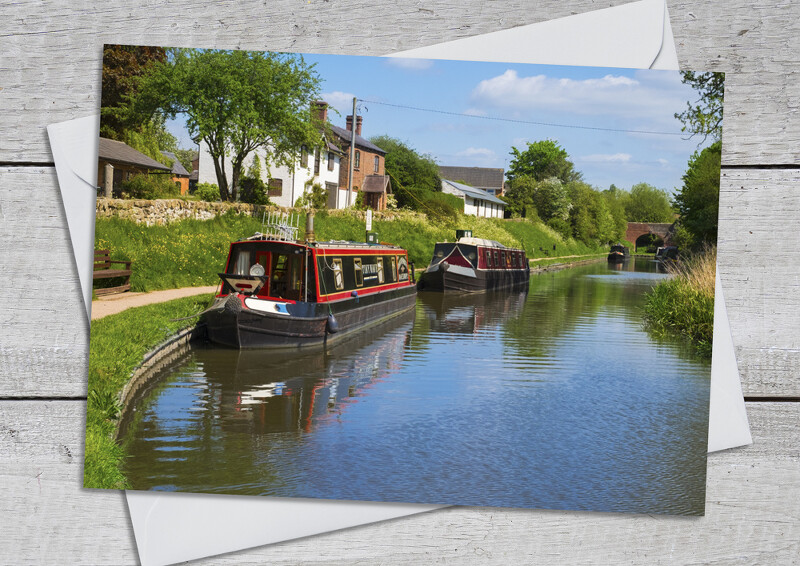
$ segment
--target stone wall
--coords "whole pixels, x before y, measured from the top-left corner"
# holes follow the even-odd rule
[[[259,215],[264,210],[277,208],[241,203],[206,202],[202,201],[188,201],[180,199],[138,200],[130,200],[98,198],[96,208],[97,218],[117,217],[147,225],[161,225],[188,218],[206,220],[225,213],[232,210],[240,214]]]
[[[207,220],[232,210],[239,214],[253,215],[259,219],[264,211],[276,211],[305,214],[305,209],[235,203],[189,201],[180,199],[134,200],[97,198],[96,213],[98,218],[116,217],[147,225],[162,225],[187,218]],[[392,211],[372,212],[375,219],[390,219],[413,216],[425,220],[425,216],[419,213],[407,211]],[[365,217],[365,211],[345,209],[326,211],[333,216],[354,216],[362,221]]]

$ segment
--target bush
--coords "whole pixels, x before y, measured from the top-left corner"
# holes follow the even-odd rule
[[[208,183],[199,183],[194,193],[195,196],[200,200],[210,202],[216,202],[220,200],[220,194],[218,186],[216,184]]]
[[[121,190],[123,198],[144,199],[154,199],[174,197],[180,195],[180,189],[167,174],[155,174],[151,175],[143,174],[138,174],[121,183]]]
[[[305,183],[305,191],[295,202],[296,207],[319,209],[326,209],[329,196],[328,190],[319,183],[314,183],[310,180]],[[359,197],[362,195],[359,191]]]
[[[572,229],[570,223],[563,219],[558,217],[555,217],[550,219],[547,223],[547,225],[554,230],[564,238],[567,239],[572,236]]]

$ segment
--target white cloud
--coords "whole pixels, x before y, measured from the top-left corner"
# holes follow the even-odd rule
[[[476,110],[487,109],[491,113],[523,119],[542,119],[542,113],[560,112],[579,115],[599,115],[615,119],[634,120],[642,122],[641,129],[652,130],[657,128],[678,131],[678,124],[673,115],[677,111],[681,111],[687,99],[687,87],[681,84],[677,73],[669,77],[658,74],[637,73],[634,78],[609,74],[603,77],[579,80],[542,75],[520,76],[516,70],[509,69],[500,75],[480,81],[471,92],[471,103]],[[629,127],[610,125],[622,129],[638,129]],[[561,115],[553,122],[568,119]]]
[[[576,161],[590,163],[627,163],[631,161],[632,155],[625,153],[617,153],[615,154],[594,154],[580,157]]]
[[[434,63],[432,60],[424,59],[419,59],[399,57],[388,57],[384,59],[388,66],[399,68],[401,69],[417,71],[430,69]]]
[[[665,167],[669,165],[669,161],[663,158],[660,158],[657,160],[659,164]]]
[[[324,100],[332,107],[336,109],[342,116],[346,116],[352,114],[352,102],[355,95],[352,93],[348,93],[340,91],[335,91],[328,93],[323,93],[320,97]],[[331,116],[330,119],[334,122],[336,122],[335,116]]]
[[[464,111],[465,116],[466,115],[473,116],[477,116],[479,117],[488,115],[487,114],[486,110],[475,108],[470,108]]]
[[[466,149],[456,153],[455,155],[461,157],[470,157],[468,158],[478,157],[484,159],[493,159],[496,157],[496,153],[492,150],[487,148],[480,148],[470,147]]]

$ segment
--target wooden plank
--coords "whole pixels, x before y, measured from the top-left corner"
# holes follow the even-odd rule
[[[54,173],[51,168],[0,168],[0,181],[5,189],[0,193],[1,231],[3,254],[0,264],[0,301],[10,307],[0,325],[4,338],[0,346],[0,396],[85,396],[88,330],[67,228]],[[745,395],[800,397],[800,316],[800,285],[797,275],[800,264],[800,224],[795,220],[800,212],[800,170],[723,170],[719,262]],[[32,187],[36,187],[37,199],[30,198]]]
[[[800,488],[800,403],[752,403],[748,406],[754,438],[753,446],[712,455],[709,459],[706,517],[700,518],[520,510],[489,508],[453,508],[203,560],[198,564],[337,564],[346,563],[416,564],[447,560],[468,564],[513,564],[522,563],[571,564],[622,563],[677,564],[694,563],[795,564],[800,548],[800,512],[794,496]],[[80,489],[84,402],[1,401],[0,406],[0,483],[0,514],[4,531],[0,541],[0,556],[15,557],[15,563],[48,564],[136,564],[135,548],[121,493]]]
[[[356,0],[297,2],[293,0],[243,1],[227,7],[211,0],[198,0],[180,4],[150,2],[138,4],[117,0],[90,7],[74,0],[56,5],[31,1],[2,4],[0,13],[5,28],[0,35],[2,89],[0,162],[50,162],[51,158],[44,128],[47,124],[96,113],[99,103],[101,59],[103,42],[157,45],[171,45],[377,55],[466,37],[621,4],[628,0],[571,0],[568,4],[554,0],[539,0],[533,9],[529,1],[483,2],[478,9],[469,9],[455,0],[421,3],[416,0],[393,2],[391,11],[366,9]],[[800,50],[800,35],[794,22],[800,21],[800,4],[791,2],[761,6],[742,0],[726,2],[722,11],[719,3],[696,0],[669,2],[679,59],[684,68],[727,71],[724,162],[729,164],[798,163],[800,88],[800,67],[796,55]]]

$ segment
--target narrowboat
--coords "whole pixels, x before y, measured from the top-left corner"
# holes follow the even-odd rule
[[[314,237],[313,214],[309,214],[305,240],[296,239],[297,229],[284,219],[270,223],[270,234],[258,233],[249,238],[231,243],[225,270],[219,274],[222,285],[212,304],[204,313],[208,337],[213,343],[238,348],[291,348],[323,344],[369,324],[376,323],[412,308],[415,304],[416,286],[406,250],[393,245],[338,241],[317,242]]]
[[[462,237],[457,231],[457,241],[452,243],[444,242],[435,244],[432,260],[419,280],[418,289],[428,291],[457,292],[474,292],[527,287],[530,277],[530,267],[524,250],[509,248],[495,241],[471,237],[471,233]]]
[[[608,263],[621,263],[628,260],[630,257],[630,253],[628,248],[619,244],[613,244],[611,248],[607,258]]]

